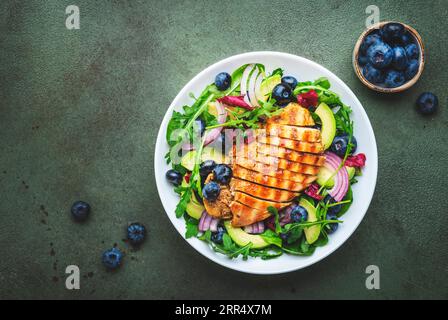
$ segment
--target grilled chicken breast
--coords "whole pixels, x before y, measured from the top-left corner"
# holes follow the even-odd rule
[[[269,118],[260,129],[254,130],[254,140],[248,144],[234,146],[228,159],[233,171],[233,177],[226,191],[226,198],[221,200],[225,205],[225,213],[232,212],[232,225],[236,227],[246,226],[270,217],[268,210],[271,206],[279,210],[291,204],[294,199],[316,179],[320,168],[325,161],[324,150],[321,140],[321,130],[310,127],[315,124],[310,112],[296,103],[290,103],[279,115]],[[231,195],[231,200],[227,195],[228,190]],[[214,217],[219,215],[214,211]]]

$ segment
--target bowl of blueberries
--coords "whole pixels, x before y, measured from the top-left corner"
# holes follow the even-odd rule
[[[424,51],[424,46],[421,37],[415,29],[403,23],[391,21],[378,23],[372,26],[363,32],[356,43],[353,53],[353,64],[355,72],[362,83],[372,90],[385,93],[392,93],[401,92],[413,86],[418,80],[423,72],[425,60]]]

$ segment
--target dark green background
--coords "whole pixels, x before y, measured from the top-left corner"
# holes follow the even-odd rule
[[[427,50],[427,64],[424,74],[415,87],[402,94],[383,95],[368,91],[356,78],[351,65],[351,54],[355,41],[364,28],[365,9],[372,1],[130,1],[119,0],[8,1],[0,1],[0,196],[0,298],[194,298],[304,299],[309,298],[448,298],[448,199],[448,177],[447,55],[448,1],[374,1],[381,9],[381,20],[397,20],[411,24],[422,34]],[[154,145],[162,117],[177,92],[196,74],[210,64],[232,55],[254,50],[276,50],[304,56],[321,64],[335,73],[351,87],[366,109],[376,133],[379,155],[379,174],[375,196],[363,222],[346,244],[325,260],[304,270],[277,276],[252,276],[224,269],[203,257],[188,245],[171,225],[157,195],[153,169]],[[137,219],[149,227],[149,239],[140,251],[132,252],[122,240],[126,224]],[[414,102],[419,94],[427,89],[439,95],[441,107],[437,115],[424,118],[415,112]],[[115,244],[127,252],[123,268],[115,273],[106,272],[100,262],[101,252]],[[76,224],[70,220],[69,208],[76,199],[88,201],[93,207],[91,218],[86,224]],[[65,290],[65,265],[77,264],[82,271],[81,291]],[[371,291],[365,289],[365,267],[372,263],[381,269],[381,290]],[[81,30],[65,29],[65,6],[77,4],[81,12]]]

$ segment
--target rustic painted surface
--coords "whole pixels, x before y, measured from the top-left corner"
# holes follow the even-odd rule
[[[366,1],[303,1],[193,1],[139,1],[76,0],[71,1],[0,1],[0,199],[0,298],[255,298],[278,299],[329,298],[448,298],[447,195],[448,138],[446,37],[448,9],[446,1],[378,1],[383,20],[393,19],[409,23],[421,33],[427,48],[427,66],[420,82],[408,92],[391,96],[374,93],[363,87],[352,70],[351,55],[354,43],[364,27]],[[354,90],[367,110],[376,134],[379,151],[379,176],[376,193],[365,220],[346,244],[325,260],[303,271],[270,277],[250,276],[223,269],[195,252],[176,232],[165,215],[156,191],[153,168],[154,145],[160,122],[170,102],[187,81],[205,67],[227,56],[254,50],[278,50],[310,58],[335,72]],[[123,241],[125,224],[138,220],[149,226],[149,240],[140,251],[131,251]],[[423,118],[414,111],[414,102],[419,93],[428,89],[439,94],[441,109],[437,116]],[[100,252],[116,244],[127,253],[124,267],[116,273],[105,272],[100,262]],[[87,224],[75,224],[69,217],[69,206],[77,199],[88,201],[94,208]],[[81,291],[65,290],[65,266],[76,263],[82,269]],[[381,291],[367,291],[364,286],[366,265],[377,264],[381,270]],[[65,6],[76,3],[81,9],[81,30],[65,29]]]

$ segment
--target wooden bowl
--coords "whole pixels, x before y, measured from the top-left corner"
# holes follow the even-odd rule
[[[355,45],[353,53],[353,65],[355,72],[357,76],[364,85],[373,90],[384,93],[395,93],[404,91],[413,86],[418,80],[423,72],[425,61],[424,46],[420,34],[413,28],[405,24],[400,22],[390,21],[381,22],[370,27],[363,32],[360,36]],[[376,84],[369,82],[364,76],[362,72],[362,68],[358,62],[360,47],[366,36],[368,36],[372,31],[380,29],[384,25],[389,23],[397,23],[402,24],[405,28],[415,39],[415,43],[418,47],[420,52],[419,59],[419,69],[417,73],[413,78],[409,80],[399,87],[391,88],[382,87]]]

